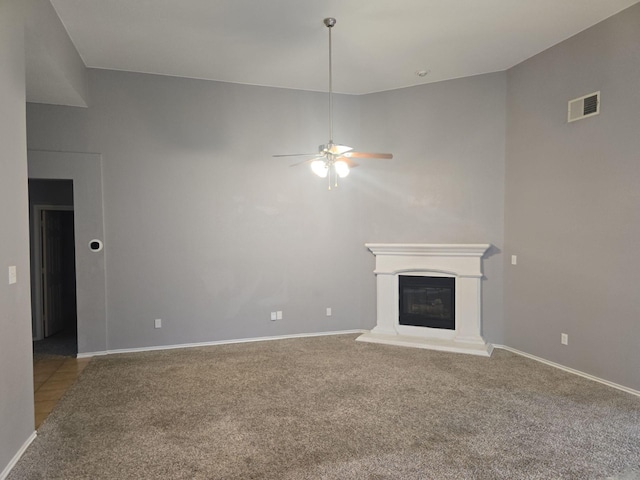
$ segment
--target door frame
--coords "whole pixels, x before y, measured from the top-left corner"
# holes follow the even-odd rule
[[[34,289],[33,317],[34,321],[33,328],[33,340],[40,340],[44,339],[44,332],[43,301],[44,297],[42,279],[42,230],[41,213],[43,210],[64,211],[74,211],[74,205],[69,206],[42,204],[34,204],[32,207],[32,222],[33,234],[31,239],[32,259],[34,263],[33,270],[36,274],[37,278],[33,285]],[[75,214],[74,216],[74,235],[75,233]]]

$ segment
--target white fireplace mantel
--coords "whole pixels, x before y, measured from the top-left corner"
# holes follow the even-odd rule
[[[374,329],[360,336],[357,340],[371,342],[489,356],[494,348],[485,342],[481,335],[481,297],[482,259],[491,244],[364,244],[376,257],[375,273],[377,278],[377,323]],[[411,275],[455,278],[455,330],[399,325],[399,275]]]

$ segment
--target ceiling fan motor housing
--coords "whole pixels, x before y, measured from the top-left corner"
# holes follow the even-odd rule
[[[326,27],[332,28],[336,23],[336,19],[331,17],[328,17],[323,20],[324,23]]]

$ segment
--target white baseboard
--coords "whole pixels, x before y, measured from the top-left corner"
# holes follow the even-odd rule
[[[97,351],[93,352],[78,353],[75,358],[90,358],[96,356],[101,356],[106,355],[110,352],[106,351]]]
[[[592,375],[542,358],[504,345],[494,345],[494,348],[500,348],[545,364],[565,371],[603,384],[608,386],[640,397],[640,391],[603,379]]]
[[[35,439],[37,435],[36,431],[33,431],[32,433],[17,452],[4,469],[0,474],[0,480],[5,480],[8,476],[11,471],[16,464],[29,446]]]
[[[163,350],[199,347],[265,341],[310,337],[347,334],[367,333],[369,330],[360,329],[311,333],[293,334],[276,336],[247,338],[194,343],[119,349],[92,352],[78,353],[77,358],[86,358],[105,355],[123,353],[130,353]],[[640,397],[640,391],[615,383],[545,359],[504,345],[493,344],[493,348],[499,348],[531,359],[565,371],[603,384]],[[0,480],[4,480],[4,477],[0,476]]]
[[[325,332],[293,334],[275,336],[259,337],[214,341],[183,344],[178,344],[159,346],[140,347],[136,348],[115,349],[104,351],[78,353],[77,358],[85,358],[104,355],[124,353],[133,353],[150,351],[176,349],[231,344],[255,342],[287,339],[322,336],[363,333],[367,330],[356,330],[333,331]]]

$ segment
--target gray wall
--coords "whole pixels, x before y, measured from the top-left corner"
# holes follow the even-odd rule
[[[31,337],[28,206],[25,112],[24,50],[22,20],[19,2],[1,1],[0,6],[0,112],[0,224],[2,228],[0,250],[0,476],[16,453],[34,431],[34,415]],[[11,264],[17,267],[18,283],[9,285],[7,279],[7,269]]]
[[[362,162],[337,190],[328,193],[325,182],[311,174],[307,166],[288,168],[293,160],[271,158],[272,154],[315,150],[327,137],[327,94],[118,72],[90,70],[91,107],[87,109],[30,104],[28,108],[29,148],[36,150],[101,152],[103,164],[107,286],[107,348],[112,349],[372,327],[375,322],[374,257],[362,246],[367,241],[464,242],[490,242],[501,246],[505,80],[503,74],[474,77],[446,85],[418,87],[397,93],[368,97],[336,96],[335,139],[365,149],[393,150],[394,162]],[[500,340],[500,269],[489,266],[486,287],[490,340]],[[429,113],[419,115],[415,124],[388,128],[387,115],[375,110],[377,102],[393,103],[394,95],[406,101],[389,112],[397,119],[417,105]],[[428,176],[427,185],[414,179],[435,169],[454,191],[432,193],[438,181]],[[422,156],[424,129],[435,128],[427,146],[441,157]],[[283,309],[283,321],[270,322],[269,312]],[[450,148],[452,126],[457,129],[457,149]],[[154,318],[163,318],[163,329],[153,329]],[[325,307],[333,307],[333,317],[325,317]],[[470,101],[479,107],[477,112],[467,110]],[[369,127],[381,136],[364,133]],[[447,194],[456,200],[445,205]]]
[[[505,254],[518,254],[518,266],[505,265],[506,344],[521,350],[636,389],[640,389],[640,298],[637,293],[640,277],[638,265],[638,240],[640,236],[640,134],[640,4],[635,6],[520,64],[508,72],[508,89]],[[566,120],[567,101],[598,90],[602,92],[601,115],[568,124]],[[569,334],[569,346],[560,345],[560,333]]]
[[[31,102],[48,103],[64,105],[86,106],[88,97],[87,70],[80,56],[74,46],[56,12],[49,0],[21,0],[26,11],[25,18],[26,62],[26,78],[27,100]]]

